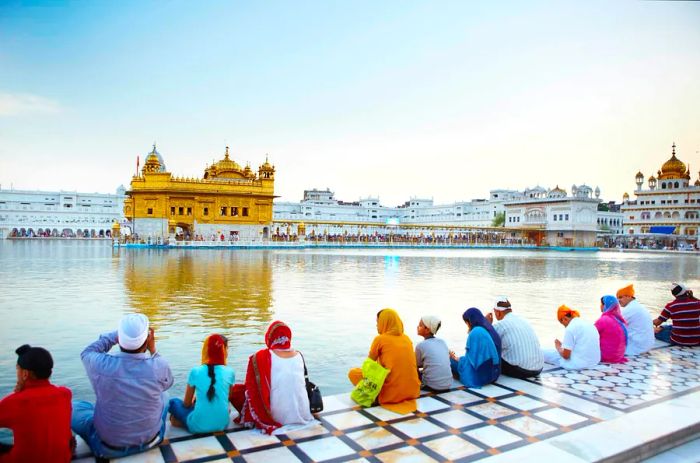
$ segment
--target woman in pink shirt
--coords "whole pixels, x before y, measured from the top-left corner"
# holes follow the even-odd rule
[[[626,322],[622,315],[619,303],[616,297],[609,295],[601,297],[601,310],[602,314],[595,324],[600,336],[601,362],[610,363],[623,363],[627,361],[624,355],[626,348],[628,336]]]

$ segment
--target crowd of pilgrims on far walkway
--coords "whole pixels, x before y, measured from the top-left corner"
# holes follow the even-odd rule
[[[238,411],[233,422],[268,433],[284,433],[316,423],[310,409],[305,380],[306,367],[303,356],[292,348],[292,330],[284,323],[276,320],[267,329],[264,340],[267,346],[250,356],[244,381],[236,385],[234,371],[227,365],[228,343],[225,337],[216,333],[204,338],[200,364],[190,371],[184,397],[168,399],[166,392],[175,382],[167,361],[156,350],[154,331],[143,314],[126,314],[115,331],[105,333],[82,351],[81,358],[96,396],[96,403],[72,400],[71,390],[49,383],[54,360],[45,348],[23,345],[17,349],[17,380],[15,391],[0,401],[0,462],[41,461],[70,461],[76,443],[71,431],[82,437],[97,457],[116,458],[152,449],[163,440],[169,413],[172,425],[184,427],[193,434],[220,431],[231,427],[230,404]],[[685,285],[673,283],[671,291],[674,298],[653,322],[648,312],[635,298],[632,284],[600,299],[601,316],[595,323],[582,319],[577,311],[563,305],[557,309],[557,320],[565,327],[563,341],[555,340],[553,349],[542,349],[532,327],[512,306],[507,297],[500,297],[486,316],[477,308],[469,308],[462,316],[468,332],[464,356],[449,351],[445,342],[436,336],[442,322],[436,316],[421,316],[416,333],[425,339],[414,347],[397,312],[387,308],[377,314],[377,332],[365,363],[374,361],[389,371],[373,403],[403,414],[414,411],[421,389],[440,393],[453,387],[453,377],[472,389],[494,382],[502,374],[518,378],[539,376],[545,361],[569,369],[591,368],[600,362],[621,363],[652,348],[655,338],[681,346],[700,346],[700,302]],[[347,376],[354,385],[365,380],[363,369],[353,367]]]

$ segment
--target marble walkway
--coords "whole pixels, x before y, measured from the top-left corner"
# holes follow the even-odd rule
[[[169,428],[163,444],[145,453],[117,460],[121,462],[322,462],[472,462],[540,461],[549,458],[560,463],[576,463],[596,461],[640,461],[700,435],[700,349],[661,346],[622,365],[601,364],[592,369],[573,372],[551,367],[531,382],[501,376],[496,383],[479,389],[468,389],[455,382],[453,391],[437,394],[426,393],[418,401],[418,411],[402,416],[379,407],[363,409],[354,405],[348,393],[324,398],[325,410],[317,416],[319,422],[315,426],[281,435],[270,436],[234,426],[224,432],[206,435],[191,435],[177,428]],[[84,442],[79,439],[76,462],[95,461]]]

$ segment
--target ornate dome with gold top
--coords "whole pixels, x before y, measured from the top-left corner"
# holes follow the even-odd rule
[[[673,142],[672,149],[672,157],[662,165],[661,172],[658,178],[659,180],[670,179],[678,179],[682,178],[689,179],[690,177],[689,173],[686,168],[686,166],[683,162],[676,158],[675,148],[677,147]]]
[[[156,145],[154,141],[152,152],[147,154],[144,165],[142,169],[143,172],[166,172],[166,167],[164,163],[163,159],[160,154],[156,149]]]
[[[225,155],[223,159],[213,164],[205,169],[204,179],[225,179],[246,178],[248,177],[240,165],[229,157],[229,147],[226,145]]]

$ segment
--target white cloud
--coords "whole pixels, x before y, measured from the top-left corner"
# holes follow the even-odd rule
[[[11,116],[31,114],[45,114],[56,113],[60,111],[60,105],[55,101],[41,96],[25,93],[4,93],[0,92],[0,117],[5,116]]]

